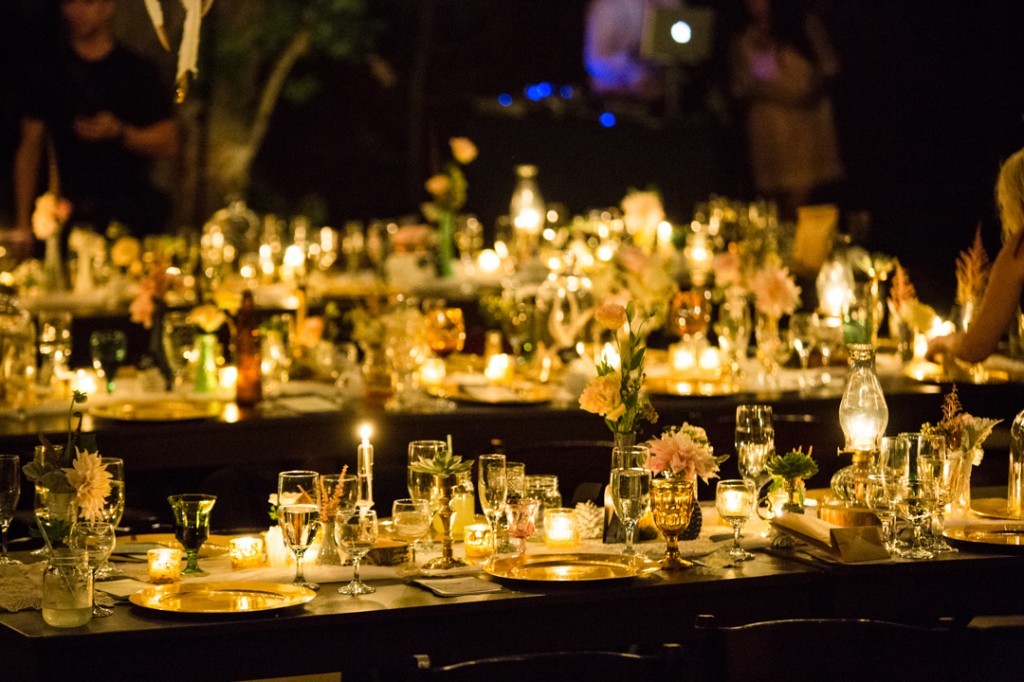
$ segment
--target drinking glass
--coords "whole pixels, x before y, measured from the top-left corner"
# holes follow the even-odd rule
[[[167,360],[173,376],[173,383],[175,390],[180,390],[188,384],[186,377],[186,371],[195,358],[195,340],[197,332],[196,326],[189,321],[189,314],[184,312],[173,312],[165,314],[163,324],[162,341]]]
[[[770,405],[745,404],[737,406],[736,417],[735,443],[739,473],[751,488],[757,498],[760,494],[760,490],[772,477],[767,469],[767,462],[774,453],[774,431],[772,419],[772,409]]]
[[[740,545],[740,530],[749,518],[753,510],[755,499],[755,495],[744,480],[722,480],[717,483],[716,494],[716,507],[720,517],[732,527],[734,536],[734,545],[729,551],[730,558],[735,561],[746,561],[756,558],[753,554],[743,549]]]
[[[114,548],[115,540],[115,534],[114,527],[111,523],[103,521],[79,522],[72,526],[68,540],[69,547],[73,549],[85,550],[87,563],[92,572],[94,585],[99,567],[105,563]],[[112,615],[113,609],[96,604],[95,598],[96,590],[94,586],[92,613],[93,617],[104,617]]]
[[[111,524],[116,530],[122,519],[125,506],[125,494],[124,463],[122,459],[111,457],[103,457],[101,461],[107,472],[111,475],[110,492],[105,499],[100,512],[102,520]],[[96,574],[97,578],[108,578],[123,575],[123,573],[107,560],[99,568]]]
[[[611,495],[615,512],[626,529],[626,540],[623,554],[633,556],[641,554],[634,546],[635,535],[639,522],[651,507],[651,471],[642,467],[612,469],[611,474]]]
[[[948,544],[942,536],[944,526],[945,508],[958,481],[967,452],[951,452],[945,445],[945,439],[940,436],[929,436],[926,445],[919,449],[918,462],[924,478],[934,479],[936,486],[937,502],[933,515],[932,522],[927,527],[924,539],[924,546],[931,551],[938,553],[957,553],[957,549]]]
[[[934,559],[934,553],[923,546],[922,539],[922,531],[925,525],[930,522],[931,516],[937,504],[936,480],[932,479],[908,478],[900,479],[896,502],[897,512],[912,525],[913,533],[913,541],[909,548],[899,548],[899,557],[918,560]]]
[[[522,501],[526,495],[526,486],[525,463],[507,461],[505,471],[506,495],[506,505],[509,503]],[[509,521],[507,513],[501,513],[497,519],[497,526],[498,530],[496,540],[498,553],[507,553],[516,551],[517,547],[511,541],[509,531]]]
[[[456,351],[461,351],[464,345],[466,337],[466,331],[462,309],[455,307],[438,307],[425,311],[425,330],[427,343],[431,350],[440,357],[444,358]]]
[[[20,495],[20,482],[21,472],[18,455],[2,454],[0,458],[0,532],[2,539],[2,557],[0,557],[0,564],[16,564],[21,562],[8,557],[8,529],[14,515]]]
[[[398,568],[399,575],[411,575],[417,572],[415,548],[415,542],[424,536],[429,530],[432,517],[428,501],[424,500],[414,500],[410,498],[403,498],[394,501],[392,507],[392,526],[395,536],[410,543],[410,560]]]
[[[319,474],[313,471],[303,470],[291,470],[278,473],[278,503],[277,512],[278,520],[285,542],[296,557],[296,575],[292,583],[317,591],[320,586],[305,579],[303,571],[303,555],[312,542],[319,528],[319,499],[318,488]]]
[[[678,546],[678,535],[689,525],[696,496],[696,487],[695,482],[682,478],[675,477],[653,479],[650,487],[651,509],[655,524],[662,532],[666,539],[666,551],[661,561],[662,570],[678,570],[691,567],[693,563],[680,557]]]
[[[821,380],[823,384],[829,384],[832,379],[830,370],[832,357],[841,348],[843,341],[841,320],[830,318],[823,318],[815,316],[816,321],[814,329],[815,341],[821,355],[822,363],[822,369]]]
[[[187,576],[205,576],[209,574],[198,567],[198,554],[202,545],[209,536],[210,514],[217,498],[213,495],[203,494],[179,494],[168,497],[175,519],[175,537],[185,550],[187,563],[181,574]]]
[[[37,383],[42,387],[49,387],[54,377],[61,370],[67,369],[71,353],[71,345],[72,313],[64,311],[41,311],[38,318],[38,344],[40,359],[39,371],[37,377]]]
[[[90,336],[90,348],[93,366],[102,373],[105,378],[107,394],[113,393],[115,385],[115,379],[117,371],[124,362],[127,354],[127,339],[125,333],[119,330],[104,330],[93,332]]]
[[[540,500],[529,498],[519,498],[519,501],[510,501],[506,503],[505,510],[508,526],[508,535],[516,540],[516,549],[520,558],[525,557],[527,551],[526,542],[536,531],[536,516],[541,504]]]
[[[799,381],[800,387],[805,389],[809,384],[808,372],[811,353],[815,341],[814,328],[816,316],[812,313],[794,313],[790,316],[787,334],[789,344],[798,357],[801,369]]]
[[[412,465],[421,460],[431,460],[440,454],[447,453],[448,447],[446,442],[438,440],[416,440],[409,443],[408,450],[407,486],[410,498],[417,500],[424,500],[428,502],[432,517],[440,510],[440,500],[436,494],[432,475],[414,471]],[[419,542],[418,550],[429,551],[432,546],[430,535],[426,534]]]
[[[865,487],[865,502],[882,524],[882,537],[884,545],[891,557],[896,553],[897,545],[896,521],[897,515],[895,505],[898,498],[899,487],[890,479],[878,473],[868,475]]]
[[[481,507],[491,529],[492,539],[492,553],[497,554],[499,549],[498,536],[499,516],[503,514],[504,509],[507,499],[507,466],[505,454],[486,454],[478,457],[478,490]]]
[[[351,582],[338,589],[339,593],[353,596],[374,593],[377,589],[362,582],[359,575],[360,564],[363,557],[372,549],[378,538],[378,527],[376,511],[361,506],[360,508],[340,510],[336,517],[335,528],[336,540],[339,547],[351,557],[353,564],[353,578]]]

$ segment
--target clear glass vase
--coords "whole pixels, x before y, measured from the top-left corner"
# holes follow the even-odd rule
[[[323,566],[340,566],[345,564],[339,551],[334,532],[335,520],[331,519],[325,520],[321,518],[320,525],[320,544],[318,553],[316,557],[316,564]]]

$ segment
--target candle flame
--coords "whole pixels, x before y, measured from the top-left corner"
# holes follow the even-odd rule
[[[364,443],[367,443],[372,433],[372,426],[368,423],[363,423],[359,429],[359,435],[361,439]]]

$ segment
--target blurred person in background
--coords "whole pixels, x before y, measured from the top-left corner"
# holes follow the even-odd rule
[[[101,232],[113,220],[126,224],[136,235],[162,232],[169,215],[169,200],[150,183],[150,163],[157,158],[175,156],[178,150],[178,129],[173,110],[173,89],[162,84],[155,65],[119,43],[113,32],[116,0],[62,0],[60,4],[65,39],[52,71],[41,70],[31,78],[25,97],[20,140],[15,156],[14,172],[16,232],[21,240],[30,240],[34,199],[48,188],[40,186],[40,170],[44,163],[58,175],[60,195],[73,203],[71,222],[88,223]]]
[[[781,218],[795,220],[797,207],[807,204],[815,190],[842,180],[845,171],[840,159],[831,100],[828,94],[829,81],[840,71],[838,61],[820,18],[808,12],[803,0],[746,0],[747,24],[731,46],[732,92],[745,108],[749,153],[755,188],[764,197],[777,200]]]

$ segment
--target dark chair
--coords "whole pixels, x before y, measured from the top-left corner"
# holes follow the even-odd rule
[[[702,615],[697,618],[699,680],[703,682],[749,681],[770,676],[790,680],[820,680],[857,682],[887,680],[936,682],[956,679],[950,647],[953,640],[951,629],[945,620],[933,627],[922,627],[867,619],[795,619],[759,622],[733,627],[717,627],[714,616]]]
[[[677,644],[663,644],[658,654],[644,655],[605,651],[552,652],[512,655],[461,662],[443,666],[432,666],[429,657],[425,655],[416,656],[416,666],[412,680],[436,680],[450,682],[535,682],[581,680],[588,682],[621,682],[625,680],[642,680],[646,682],[681,681],[681,647]]]

